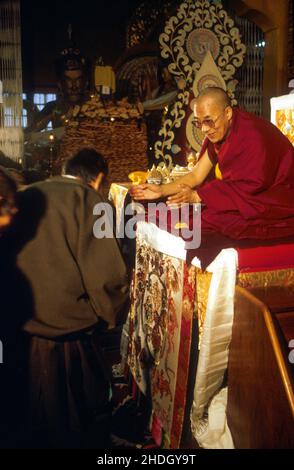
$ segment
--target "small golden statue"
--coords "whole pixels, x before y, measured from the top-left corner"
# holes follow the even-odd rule
[[[151,170],[148,171],[147,181],[148,183],[157,184],[161,184],[162,182],[162,175],[159,169],[156,168],[154,164],[151,169]]]
[[[195,156],[193,152],[190,152],[188,156],[187,157],[187,161],[188,163],[187,168],[190,170],[192,170],[196,164],[197,161]]]
[[[162,178],[162,183],[165,184],[169,183],[171,181],[170,176],[170,172],[168,168],[167,169],[166,164],[162,164],[164,165],[161,167],[158,166],[157,169],[161,172]]]

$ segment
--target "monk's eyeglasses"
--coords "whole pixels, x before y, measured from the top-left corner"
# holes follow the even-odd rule
[[[197,119],[192,120],[192,125],[199,129],[202,129],[203,126],[210,128],[215,128],[215,125],[218,119],[219,119],[226,109],[227,108],[225,108],[218,117],[217,116],[214,120],[212,119],[205,119],[202,121],[201,121]]]

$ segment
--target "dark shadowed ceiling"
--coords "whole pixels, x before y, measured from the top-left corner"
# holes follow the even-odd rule
[[[125,48],[126,27],[137,6],[143,1],[139,0],[82,0],[78,2],[74,0],[21,0],[22,38],[23,82],[25,91],[50,89],[56,82],[53,63],[56,57],[67,44],[68,40],[67,29],[71,23],[75,41],[84,54],[93,60],[97,57],[102,56],[106,65],[113,65]]]

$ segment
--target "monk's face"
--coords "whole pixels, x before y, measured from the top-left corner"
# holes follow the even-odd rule
[[[224,141],[230,129],[232,117],[232,107],[224,105],[212,98],[207,96],[204,96],[196,102],[194,109],[194,121],[197,125],[212,143],[216,143]]]

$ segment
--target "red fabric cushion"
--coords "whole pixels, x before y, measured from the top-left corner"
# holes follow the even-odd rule
[[[251,272],[281,269],[294,268],[294,243],[292,244],[281,244],[273,246],[263,246],[247,248],[237,248],[238,256],[239,272]]]

